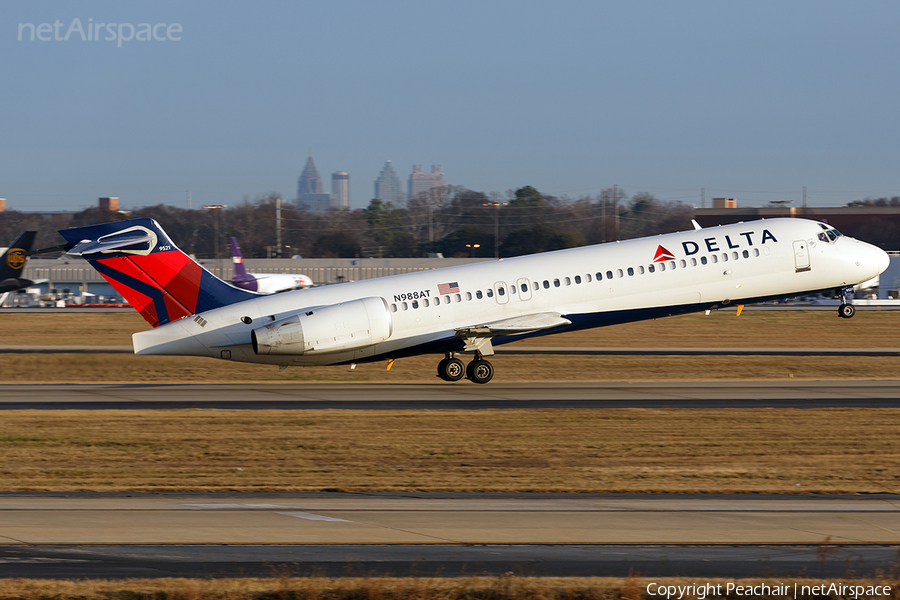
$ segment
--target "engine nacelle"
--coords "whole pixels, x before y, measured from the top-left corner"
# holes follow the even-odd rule
[[[305,355],[336,352],[361,348],[387,340],[392,335],[392,317],[386,301],[379,297],[370,297],[348,302],[312,309],[252,330],[251,337],[254,352],[258,355]]]

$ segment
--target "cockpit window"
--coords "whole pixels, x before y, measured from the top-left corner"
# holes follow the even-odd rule
[[[817,234],[818,241],[819,240],[826,243],[828,242],[828,238],[825,232],[821,232]]]
[[[837,237],[841,237],[843,234],[837,230],[836,229],[832,229],[832,230]]]
[[[832,241],[836,240],[838,236],[837,236],[833,230],[829,230],[825,232],[828,236],[831,241]]]

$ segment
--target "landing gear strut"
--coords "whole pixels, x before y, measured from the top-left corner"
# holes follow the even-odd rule
[[[839,291],[841,302],[838,313],[841,318],[852,318],[855,313],[855,307],[850,303],[852,299],[853,289],[852,287],[842,287]]]
[[[452,353],[447,353],[446,357],[439,362],[437,369],[437,375],[445,381],[452,382],[458,381],[467,373],[461,360],[454,357]]]

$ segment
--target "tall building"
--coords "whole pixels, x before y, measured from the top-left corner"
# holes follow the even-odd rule
[[[339,171],[332,174],[332,184],[331,207],[342,208],[349,208],[349,197],[350,175],[345,171]]]
[[[446,179],[441,170],[441,165],[432,165],[432,169],[430,174],[423,173],[421,165],[414,165],[412,174],[410,176],[408,184],[409,195],[411,198],[420,193],[436,187],[442,187],[447,185]]]
[[[310,152],[304,169],[298,181],[298,188],[297,199],[298,203],[305,204],[310,210],[324,211],[329,207],[330,201],[330,194],[323,193],[323,181],[317,170]]]
[[[401,204],[403,200],[403,193],[400,180],[392,167],[391,161],[387,160],[384,167],[375,182],[374,198],[397,205]]]

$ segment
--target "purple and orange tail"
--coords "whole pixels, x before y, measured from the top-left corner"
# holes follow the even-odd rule
[[[69,254],[83,257],[154,327],[191,315],[256,297],[257,294],[236,288],[213,275],[176,247],[156,221],[147,218],[60,230],[67,242],[66,249]]]
[[[234,267],[234,280],[237,281],[246,277],[246,271],[244,266],[240,249],[237,241],[235,237],[231,237],[230,242],[232,255],[232,259]]]

